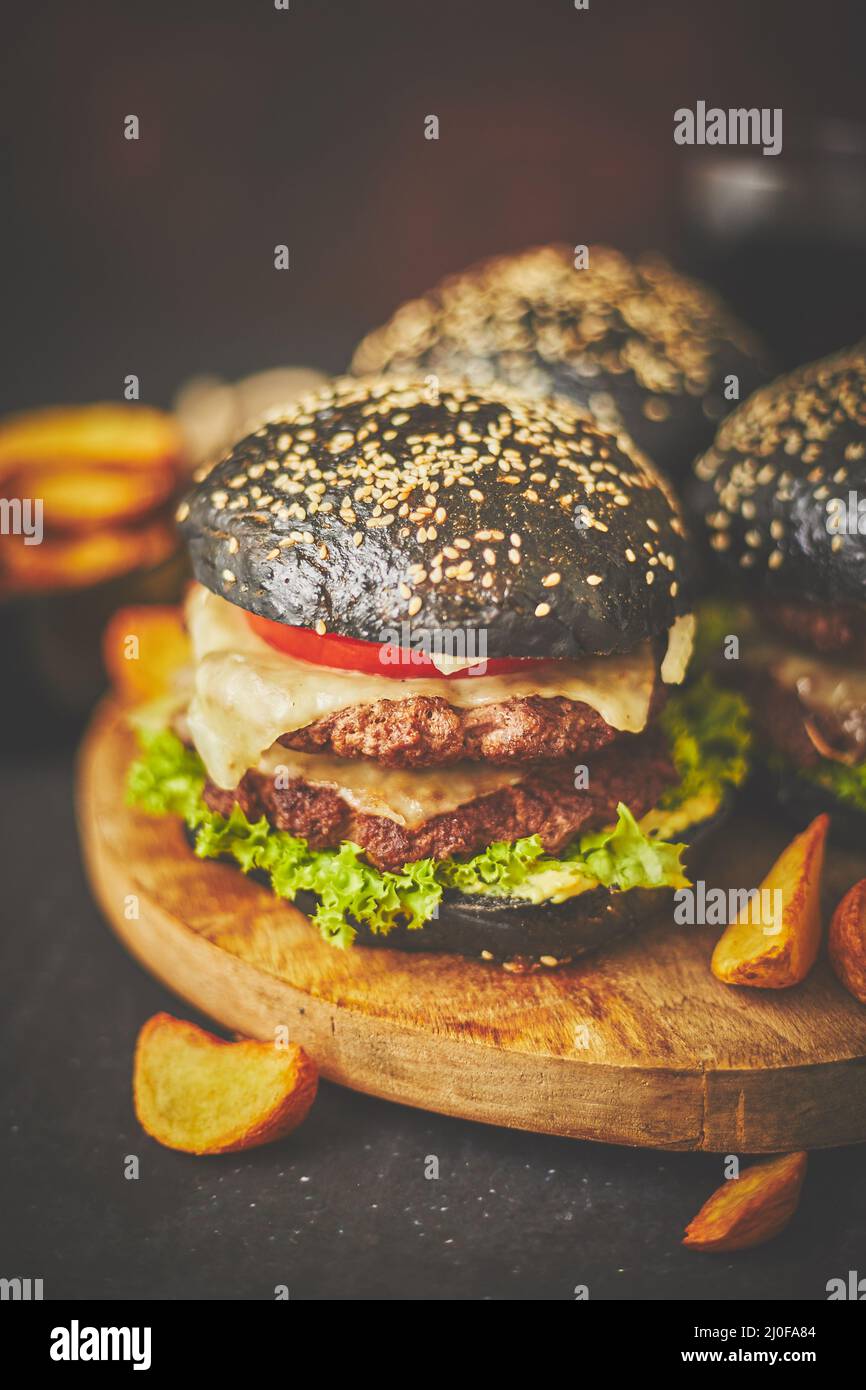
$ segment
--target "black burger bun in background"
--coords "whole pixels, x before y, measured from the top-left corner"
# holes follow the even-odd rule
[[[567,657],[628,652],[644,639],[658,637],[693,606],[694,549],[671,491],[627,437],[606,432],[585,413],[562,402],[534,404],[500,386],[484,390],[443,383],[431,397],[425,385],[344,378],[258,427],[199,483],[177,512],[196,578],[209,589],[252,613],[290,625],[374,642],[403,621],[420,629],[485,628],[488,657]]]
[[[587,266],[577,268],[574,248],[550,245],[489,259],[442,281],[436,288],[399,308],[388,322],[365,337],[353,355],[352,370],[357,374],[444,375],[487,389],[497,379],[536,399],[558,394],[591,411],[605,427],[626,431],[659,468],[675,479],[684,475],[698,452],[708,446],[720,419],[772,374],[765,348],[710,288],[676,271],[658,254],[632,258],[603,246],[589,246]],[[731,395],[730,377],[736,377],[736,395]]]
[[[713,446],[694,464],[695,477],[685,491],[690,513],[712,553],[718,573],[751,596],[830,604],[866,605],[866,536],[833,528],[828,504],[839,498],[845,505],[851,491],[866,499],[866,341],[785,375],[755,393],[721,424]]]

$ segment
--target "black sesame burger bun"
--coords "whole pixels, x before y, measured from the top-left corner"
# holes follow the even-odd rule
[[[283,623],[378,643],[403,622],[419,630],[485,629],[489,657],[564,657],[627,652],[648,637],[661,636],[694,602],[691,550],[677,502],[646,459],[625,436],[604,432],[588,415],[558,402],[541,407],[498,387],[487,392],[443,384],[433,400],[424,385],[344,378],[258,427],[201,481],[177,512],[196,578],[207,588],[253,613]]]
[[[722,423],[713,446],[695,464],[695,478],[687,493],[691,513],[702,528],[720,570],[749,593],[769,599],[792,598],[826,604],[866,603],[866,537],[853,528],[842,533],[831,517],[836,499],[847,508],[849,492],[866,499],[866,341],[792,372],[757,392]]]
[[[698,452],[710,443],[718,421],[732,409],[726,382],[735,375],[741,400],[770,376],[764,349],[709,288],[673,270],[659,255],[632,259],[604,246],[590,246],[588,267],[575,269],[573,248],[553,244],[490,259],[449,277],[425,296],[402,305],[387,323],[367,336],[356,349],[351,368],[357,374],[444,375],[464,379],[484,391],[497,379],[535,399],[559,394],[591,412],[606,427],[625,431],[670,476],[682,476]]]

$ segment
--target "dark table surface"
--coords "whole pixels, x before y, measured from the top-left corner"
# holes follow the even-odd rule
[[[145,974],[122,950],[91,901],[79,857],[72,804],[73,760],[69,750],[3,756],[2,941],[4,1127],[0,1173],[0,1276],[43,1278],[45,1298],[272,1299],[277,1284],[301,1299],[572,1299],[576,1285],[587,1285],[593,1299],[825,1299],[827,1279],[866,1268],[866,1190],[863,1148],[814,1153],[800,1209],[790,1229],[769,1246],[735,1256],[696,1255],[679,1248],[681,1229],[722,1179],[722,1157],[640,1151],[499,1130],[391,1105],[325,1084],[306,1126],[283,1143],[246,1154],[199,1160],[163,1150],[139,1130],[131,1105],[131,1059],[137,1031],[148,1016],[163,1008],[191,1017],[191,1011]],[[129,1154],[141,1160],[138,1180],[123,1176]],[[439,1179],[425,1178],[425,1160],[438,1157]]]

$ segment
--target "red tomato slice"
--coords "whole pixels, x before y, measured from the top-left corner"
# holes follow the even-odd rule
[[[310,629],[283,624],[248,612],[246,616],[253,631],[273,648],[301,660],[319,665],[397,679],[428,678],[458,679],[467,676],[472,667],[443,676],[427,654],[419,651],[329,634],[321,635]],[[484,664],[484,675],[497,675],[523,670],[537,662],[539,658],[489,658]]]

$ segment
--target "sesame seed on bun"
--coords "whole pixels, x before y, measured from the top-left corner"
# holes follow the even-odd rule
[[[448,278],[426,295],[402,305],[385,325],[366,336],[357,349],[351,367],[356,374],[447,375],[486,390],[497,379],[536,399],[558,394],[590,410],[603,425],[628,432],[651,459],[673,477],[683,474],[698,451],[710,444],[717,422],[769,376],[762,347],[710,289],[672,269],[660,256],[629,258],[602,245],[588,248],[588,266],[576,269],[572,248],[553,244],[489,260]],[[737,377],[738,395],[730,396],[729,377]]]
[[[850,492],[866,499],[866,341],[817,362],[808,364],[758,391],[722,424],[712,447],[695,463],[695,478],[688,495],[695,517],[701,519],[710,548],[721,570],[763,596],[834,604],[866,602],[866,537],[856,529],[833,524],[831,508],[847,508]]]
[[[488,655],[565,657],[627,652],[645,638],[660,635],[693,604],[691,548],[677,502],[640,451],[624,436],[606,432],[585,412],[564,403],[534,404],[500,386],[485,390],[443,383],[433,396],[424,384],[344,378],[260,425],[197,485],[178,513],[196,577],[205,586],[248,611],[279,622],[362,640],[382,641],[382,631],[405,621],[426,628],[485,627]]]

